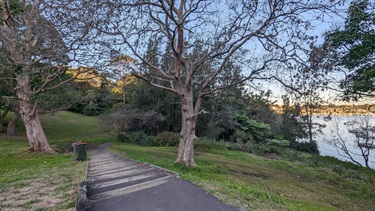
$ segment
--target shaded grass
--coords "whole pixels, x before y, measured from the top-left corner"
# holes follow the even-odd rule
[[[228,204],[240,207],[245,210],[375,210],[374,204],[375,190],[375,171],[358,167],[337,161],[331,162],[329,158],[312,156],[305,162],[292,162],[281,160],[273,160],[247,153],[225,150],[198,150],[195,157],[198,167],[194,168],[187,168],[174,162],[177,152],[177,148],[165,147],[144,147],[120,143],[116,143],[111,149],[115,152],[127,157],[160,166],[179,173],[182,178],[192,181],[213,194]]]
[[[51,146],[57,152],[56,154],[32,153],[27,151],[28,147],[28,142],[25,136],[23,125],[19,121],[17,129],[18,137],[12,137],[0,136],[0,210],[11,210],[15,209],[30,210],[65,210],[74,208],[79,183],[85,179],[87,168],[87,161],[81,162],[72,161],[72,148],[71,143],[79,141],[84,141],[88,142],[88,149],[94,145],[112,140],[101,130],[95,117],[89,117],[69,112],[58,112],[53,115],[41,115],[42,124]]]

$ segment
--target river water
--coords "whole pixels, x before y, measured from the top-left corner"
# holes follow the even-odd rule
[[[364,122],[367,118],[367,120],[371,126],[375,126],[375,117],[353,116],[332,116],[330,121],[326,121],[321,117],[316,116],[312,118],[315,123],[324,124],[327,126],[322,129],[323,134],[317,134],[314,139],[316,140],[320,151],[320,155],[324,156],[328,156],[335,157],[341,160],[346,161],[352,161],[346,157],[342,151],[338,151],[335,147],[328,143],[330,139],[331,140],[339,138],[339,136],[344,140],[346,140],[348,150],[352,152],[353,158],[364,166],[364,161],[363,157],[355,154],[360,154],[360,148],[356,147],[353,140],[356,139],[354,134],[349,132],[350,127],[347,123],[354,120]],[[369,161],[370,160],[369,164],[371,168],[375,169],[375,149],[370,151]]]

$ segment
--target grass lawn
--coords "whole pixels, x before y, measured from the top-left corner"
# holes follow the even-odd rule
[[[85,141],[92,144],[110,141],[108,136],[99,128],[95,117],[88,117],[81,115],[68,112],[59,112],[53,115],[44,115],[41,117],[43,126],[51,146],[58,152],[54,155],[28,152],[28,143],[24,133],[24,129],[21,122],[17,125],[18,137],[12,138],[0,135],[0,210],[73,210],[75,203],[78,184],[84,180],[87,167],[87,162],[80,162],[72,161],[72,143],[78,141]]]
[[[163,167],[179,173],[181,177],[197,184],[227,203],[248,210],[375,210],[375,171],[359,167],[349,163],[340,162],[335,159],[301,154],[302,159],[297,159],[292,162],[279,159],[270,159],[246,153],[226,150],[204,148],[196,150],[196,161],[199,166],[195,168],[188,168],[174,163],[177,152],[177,148],[169,147],[144,147],[116,142],[111,149],[115,152],[124,156]],[[113,141],[113,138],[105,134],[100,128],[95,117],[89,117],[69,112],[59,112],[53,115],[42,115],[42,123],[50,143],[57,153],[53,155],[27,152],[28,143],[21,125],[17,128],[19,136],[14,138],[0,136],[0,210],[73,210],[76,199],[76,193],[79,183],[84,180],[87,167],[87,161],[83,162],[72,161],[71,146],[72,142],[83,141],[89,142],[88,148],[95,144]]]
[[[196,161],[199,166],[195,168],[189,168],[173,163],[178,149],[169,147],[144,147],[120,143],[116,143],[112,148],[113,151],[127,157],[135,159],[163,167],[179,173],[182,178],[192,181],[213,194],[226,203],[240,207],[244,210],[375,210],[375,171],[339,162],[334,159],[318,157],[310,157],[308,162],[291,162],[280,160],[274,160],[246,153],[226,150],[196,150]],[[321,165],[313,166],[316,161]]]

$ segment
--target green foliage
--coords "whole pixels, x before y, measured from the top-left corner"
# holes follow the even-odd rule
[[[160,130],[174,131],[176,132],[180,130],[181,126],[181,113],[178,101],[179,101],[178,97],[172,93],[162,90],[156,89],[142,81],[138,80],[137,79],[136,83],[130,84],[126,87],[127,99],[127,106],[138,109],[142,112],[153,110],[159,113],[165,117],[165,124],[161,125]]]
[[[60,110],[65,110],[69,108],[77,101],[80,96],[80,94],[73,91],[74,90],[69,90],[64,86],[51,90],[42,92],[38,94],[33,96],[33,100],[38,103],[38,109],[41,113],[46,112],[52,112]]]
[[[114,97],[113,93],[106,88],[102,87],[98,88],[92,87],[88,84],[78,83],[80,84],[76,84],[77,94],[78,99],[76,99],[72,106],[68,110],[91,116],[97,116],[104,113],[108,112],[112,107],[114,103]]]
[[[208,137],[214,139],[218,139],[223,129],[217,126],[215,123],[211,122],[207,124],[206,123],[207,127],[204,133],[206,137]]]
[[[298,104],[290,105],[290,100],[285,94],[283,97],[283,107],[284,113],[281,115],[282,119],[282,124],[281,126],[282,130],[281,134],[281,138],[290,141],[290,148],[298,150],[305,152],[314,153],[319,153],[317,143],[313,140],[314,136],[320,129],[323,125],[313,123],[311,118],[310,118],[309,114],[301,117],[301,106]],[[309,138],[309,141],[305,142],[298,142],[298,139],[303,139],[305,138]],[[308,109],[312,109],[311,107],[309,108],[305,107],[308,113]]]
[[[103,129],[110,134],[115,135],[121,132],[134,131],[142,131],[150,135],[154,135],[159,132],[162,124],[165,120],[164,116],[154,110],[144,112],[138,109],[127,106],[120,106],[112,113],[99,116],[99,122]]]
[[[122,132],[118,134],[117,139],[118,142],[121,142],[133,144],[144,146],[154,146],[154,137],[148,135],[142,131],[133,131],[129,132]]]
[[[318,146],[316,142],[317,141],[307,142],[302,142],[292,141],[290,147],[291,145],[291,148],[301,151],[311,153],[319,154]]]
[[[231,142],[230,143],[226,143],[227,145],[227,149],[234,151],[240,151],[244,152],[257,154],[256,152],[259,145],[252,142],[242,143],[244,142],[234,142],[236,143]]]
[[[280,125],[282,138],[294,142],[292,141],[296,141],[297,138],[305,138],[307,137],[306,126],[303,122],[299,121],[301,120],[301,108],[300,104],[290,105],[290,99],[285,95],[282,96],[283,102],[283,111],[284,111],[281,115],[282,121]]]
[[[243,113],[237,112],[238,113],[234,113],[233,118],[235,120],[236,130],[243,132],[242,137],[244,142],[254,140],[258,143],[262,141],[267,137],[270,135],[270,131],[271,129],[269,125],[261,122],[257,122],[257,121],[251,119]]]
[[[282,139],[281,140],[279,139],[267,139],[266,142],[267,145],[269,145],[281,147],[285,147],[290,146],[290,141]]]
[[[235,130],[234,134],[231,135],[229,139],[230,142],[235,143],[233,142],[242,143],[250,141],[248,140],[253,140],[254,138],[252,134],[250,133],[246,133],[245,131],[241,130],[237,130],[239,129]]]
[[[282,133],[281,127],[282,125],[282,121],[280,115],[275,113],[270,107],[271,106],[276,102],[270,100],[270,98],[272,94],[270,90],[267,91],[261,91],[260,93],[256,94],[252,94],[247,96],[246,105],[246,109],[244,109],[249,117],[259,122],[262,122],[267,124],[270,125],[272,135],[275,136],[281,133]]]
[[[356,0],[351,2],[348,11],[348,15],[346,19],[344,29],[340,29],[327,33],[325,43],[330,51],[334,66],[347,68],[349,70],[346,79],[341,83],[340,87],[345,90],[343,98],[347,100],[352,98],[356,100],[364,93],[370,93],[375,91],[374,81],[375,75],[375,65],[374,61],[375,47],[375,13],[374,8],[375,4],[373,1],[365,0]]]
[[[195,150],[201,151],[218,150],[222,150],[227,149],[227,145],[223,140],[219,141],[210,138],[200,137],[196,139],[195,142],[194,146]]]
[[[154,144],[157,146],[159,146],[163,147],[168,146],[173,147],[178,146],[180,139],[180,134],[175,132],[169,132],[165,131],[157,134],[154,140]]]

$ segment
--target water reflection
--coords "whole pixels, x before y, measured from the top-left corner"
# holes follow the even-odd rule
[[[360,149],[357,147],[355,147],[354,141],[356,137],[353,133],[349,133],[348,129],[351,129],[345,124],[349,121],[357,120],[361,121],[365,118],[369,118],[370,125],[375,126],[375,117],[351,116],[332,116],[330,121],[325,121],[323,118],[313,117],[313,121],[320,124],[326,124],[326,127],[322,129],[323,134],[317,134],[315,138],[318,144],[320,155],[325,156],[332,156],[344,161],[351,161],[350,159],[345,157],[343,152],[338,150],[333,146],[326,142],[333,139],[338,137],[337,136],[335,129],[337,126],[338,132],[343,139],[347,140],[348,145],[348,149],[356,154],[360,154]],[[369,166],[375,170],[375,148],[370,153],[369,162]],[[358,155],[353,155],[353,158],[364,166],[364,158]]]

